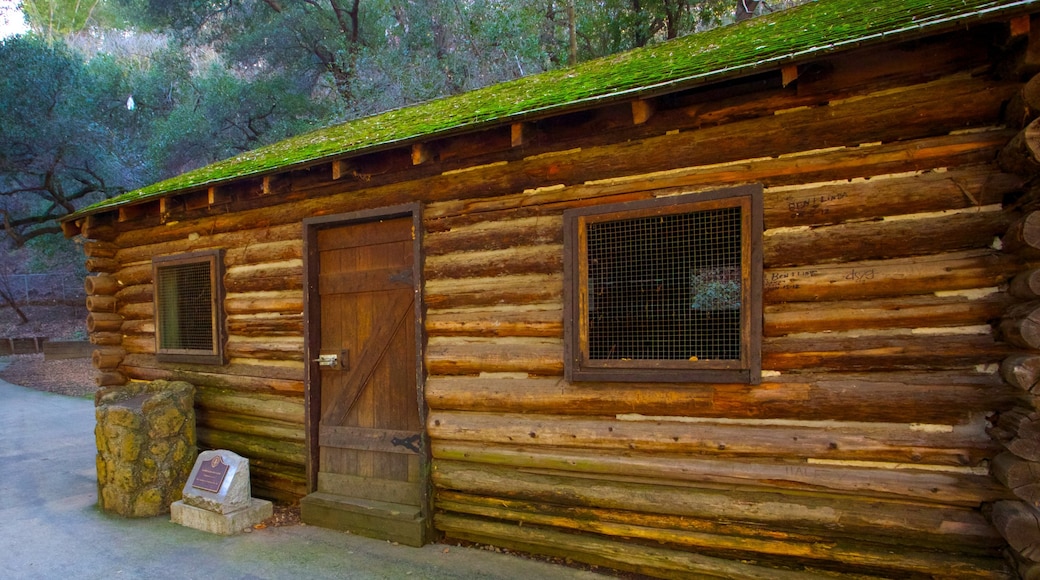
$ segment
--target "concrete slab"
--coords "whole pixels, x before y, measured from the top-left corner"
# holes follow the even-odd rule
[[[171,504],[171,521],[180,525],[220,535],[231,535],[239,533],[258,524],[273,514],[273,506],[271,502],[266,500],[251,498],[250,505],[239,510],[227,513],[220,513],[200,508],[178,501]]]
[[[103,514],[96,506],[96,488],[93,401],[39,392],[0,381],[0,576],[13,579],[206,578],[265,579],[294,578],[468,580],[526,580],[601,579],[607,576],[486,551],[434,544],[416,549],[311,526],[269,528],[232,536],[218,536],[172,523],[168,516],[128,520]]]

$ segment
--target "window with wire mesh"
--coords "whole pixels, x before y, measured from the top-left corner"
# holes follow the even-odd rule
[[[208,252],[156,260],[153,267],[155,293],[157,354],[171,360],[171,355],[179,360],[198,362],[216,362],[216,360],[201,360],[197,357],[219,357],[220,347],[217,310],[218,306],[216,282],[219,278],[215,274],[218,263],[219,254]]]
[[[630,204],[577,209],[565,211],[567,276],[567,376],[573,380],[633,380],[666,381],[730,380],[754,382],[759,364],[761,316],[760,293],[751,291],[761,285],[761,252],[753,250],[761,241],[761,187],[742,187],[705,194],[652,200]]]
[[[588,293],[588,350],[590,359],[690,360],[709,359],[738,360],[741,352],[741,212],[739,206],[712,210],[588,224],[587,233]]]

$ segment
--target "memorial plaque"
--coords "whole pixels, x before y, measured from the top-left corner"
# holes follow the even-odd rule
[[[211,450],[202,452],[197,459],[194,467],[183,487],[182,494],[183,501],[193,506],[221,513],[230,513],[250,505],[249,463],[247,459],[227,450]]]
[[[218,493],[228,472],[230,466],[224,463],[219,454],[208,461],[200,463],[199,468],[192,482],[192,487],[213,493]]]

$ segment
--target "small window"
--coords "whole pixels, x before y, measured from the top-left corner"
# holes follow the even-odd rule
[[[222,277],[222,253],[218,250],[155,258],[153,264],[156,323],[156,349],[158,360],[165,362],[185,362],[207,364],[223,364],[222,299],[220,288]]]
[[[726,382],[759,383],[761,374],[761,245],[762,215],[760,186],[746,186],[699,194],[565,211],[566,243],[566,371],[568,380],[675,382]]]

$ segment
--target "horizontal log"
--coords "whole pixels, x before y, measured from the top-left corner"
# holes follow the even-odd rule
[[[224,214],[196,221],[182,221],[175,225],[165,225],[151,229],[136,229],[124,232],[121,237],[122,246],[116,257],[123,263],[139,262],[149,260],[156,255],[184,253],[214,248],[227,248],[225,255],[225,265],[233,265],[280,259],[302,258],[302,220],[272,224],[253,215],[240,219],[238,215]],[[207,229],[200,222],[219,223],[220,227]]]
[[[427,279],[424,290],[424,301],[430,309],[445,309],[484,306],[500,304],[527,304],[551,302],[562,302],[563,288],[563,279],[559,273],[544,275],[510,275],[481,278],[459,279]]]
[[[1005,538],[1012,549],[1025,559],[1034,562],[1040,562],[1040,514],[1022,501],[1000,501],[993,506],[991,518],[994,526],[999,533]]]
[[[250,458],[251,474],[251,489],[254,497],[260,497],[291,505],[297,503],[302,497],[308,493],[306,476],[303,466],[290,466],[257,458]]]
[[[435,459],[479,463],[483,465],[572,474],[576,477],[599,477],[621,481],[651,483],[655,485],[686,485],[735,490],[743,488],[767,489],[855,495],[883,499],[931,502],[975,508],[983,503],[1012,497],[1008,490],[986,475],[895,468],[863,467],[852,464],[830,465],[808,463],[803,460],[783,461],[781,457],[768,460],[704,458],[680,454],[655,455],[631,451],[623,453],[605,453],[601,451],[527,446],[494,446],[484,442],[444,442],[433,440],[432,447]]]
[[[124,320],[122,327],[122,331],[127,335],[148,335],[154,342],[155,326],[155,321],[150,318],[146,319],[140,319]]]
[[[251,377],[261,379],[279,379],[295,381],[302,381],[304,377],[304,369],[302,364],[290,364],[283,362],[236,360],[219,367],[220,373],[225,375]],[[150,367],[169,370],[186,371],[201,373],[211,373],[217,370],[213,365],[184,363],[185,362],[169,363],[159,362],[153,354],[129,354],[125,360],[125,364],[136,367]]]
[[[504,305],[497,308],[476,308],[445,310],[428,310],[425,321],[427,333],[431,336],[532,337],[563,338],[563,314],[561,305],[549,303],[524,306],[516,306]]]
[[[655,416],[862,421],[911,423],[960,424],[975,414],[1011,408],[1017,400],[1016,391],[995,375],[975,375],[958,371],[927,373],[797,374],[769,377],[759,386],[703,384],[677,385],[656,385],[597,383],[570,384],[558,377],[532,378],[508,378],[431,376],[426,385],[427,402],[432,409],[508,413],[531,413],[554,414],[565,408],[574,415],[609,415],[633,413]]]
[[[471,251],[428,257],[425,264],[425,275],[429,278],[474,278],[504,275],[554,274],[563,270],[563,245],[550,245],[525,246],[496,250]]]
[[[777,371],[808,370],[860,371],[963,368],[995,363],[1012,354],[1010,346],[995,341],[991,334],[917,334],[865,336],[856,335],[836,336],[822,333],[817,337],[778,337],[764,339],[762,345],[762,364],[764,369]],[[561,340],[546,338],[522,338],[448,337],[430,337],[426,354],[429,373],[437,375],[471,375],[490,372],[524,372],[532,375],[557,376],[563,372],[563,345]]]
[[[124,365],[119,369],[132,379],[149,381],[158,380],[186,381],[197,386],[261,393],[273,393],[302,394],[304,390],[304,384],[302,380],[294,380],[249,376],[226,374],[214,372],[203,372],[192,370]]]
[[[197,424],[203,427],[226,432],[274,438],[278,440],[299,443],[305,443],[305,433],[303,424],[299,422],[290,422],[239,415],[216,411],[209,407],[201,406],[197,411]]]
[[[789,459],[809,458],[887,462],[911,465],[975,466],[992,457],[999,447],[979,425],[960,426],[935,433],[910,424],[821,422],[796,425],[779,425],[768,422],[723,423],[706,420],[674,420],[625,417],[596,418],[579,416],[432,411],[427,418],[427,431],[437,443],[470,442],[494,446],[522,445],[539,448],[573,448],[577,450],[607,450],[653,454],[663,453],[708,456]]]
[[[123,316],[114,313],[98,312],[89,312],[87,316],[86,323],[87,331],[91,333],[100,332],[112,332],[121,330],[123,322]]]
[[[282,290],[299,289],[303,287],[303,261],[298,259],[275,262],[265,262],[257,264],[250,264],[228,267],[225,274],[224,283],[226,291],[230,293],[243,293]]]
[[[678,546],[698,554],[713,555],[734,559],[760,561],[786,561],[795,565],[813,561],[829,564],[840,563],[845,572],[876,572],[883,569],[888,573],[948,574],[958,577],[969,561],[981,571],[1001,570],[1000,558],[992,553],[987,560],[967,555],[916,549],[910,546],[896,544],[879,546],[832,537],[801,536],[777,530],[758,531],[749,526],[719,525],[713,522],[600,509],[563,507],[447,492],[438,495],[437,508],[448,514],[449,522],[445,527],[471,529],[459,514],[479,517],[481,522],[504,521],[528,527],[533,525],[559,530],[561,547],[585,543],[582,537],[569,537],[562,532],[592,532],[603,538],[617,538],[632,546],[632,538],[657,545]],[[473,527],[482,528],[482,522]]]
[[[238,293],[230,293],[226,296],[224,304],[225,311],[228,315],[273,312],[301,313],[303,309],[303,295],[301,291],[288,290],[286,291],[273,291]]]
[[[1004,452],[995,457],[992,464],[992,472],[994,477],[1010,489],[1014,495],[1034,508],[1040,507],[1040,462],[1031,461],[1023,459],[1010,452]]]
[[[232,357],[268,360],[286,360],[303,362],[304,350],[303,336],[298,337],[272,336],[257,340],[231,335],[228,339],[225,349],[227,356]]]
[[[546,375],[557,376],[563,372],[563,340],[544,338],[523,338],[501,339],[436,337],[429,340],[426,355],[427,365],[430,373],[444,375],[477,374],[484,372],[520,372],[536,375]]]
[[[805,303],[783,303],[766,306],[764,314],[764,336],[782,336],[787,334],[866,329],[909,328],[980,325],[1000,316],[1015,300],[994,288],[992,292],[977,296],[969,294],[939,295],[931,294],[871,300],[845,300]],[[563,313],[560,304],[547,303],[522,306],[504,305],[427,311],[426,328],[430,336],[521,337],[563,337]]]
[[[785,371],[830,370],[845,372],[853,371],[910,370],[936,370],[972,367],[997,363],[1014,352],[1010,346],[996,341],[991,334],[910,334],[899,336],[864,336],[851,334],[844,336],[829,336],[825,332],[813,337],[781,337],[764,339],[762,345],[762,369]]]
[[[218,413],[240,416],[253,417],[302,425],[304,421],[304,402],[302,396],[289,396],[250,392],[233,391],[201,385],[196,388],[196,407],[202,412],[217,414]]]
[[[122,286],[114,276],[107,274],[99,274],[101,275],[86,276],[84,279],[84,288],[87,295],[114,295]]]
[[[225,254],[225,265],[229,270],[243,265],[302,260],[303,256],[303,245],[301,228],[294,224],[283,226],[279,234],[285,237],[279,240],[260,242],[255,242],[250,239],[249,232],[234,233],[216,237],[221,240],[223,246],[228,248]],[[267,231],[265,236],[269,239],[273,232]]]
[[[154,304],[150,302],[142,303],[119,304],[118,314],[126,320],[150,320],[154,318],[155,313]]]
[[[558,213],[556,215],[538,216],[498,221],[488,220],[462,225],[449,231],[435,231],[424,237],[424,248],[428,257],[439,256],[462,252],[484,252],[524,246],[560,246],[563,242],[563,225],[562,214]]]
[[[873,537],[903,538],[907,543],[939,543],[945,541],[950,545],[980,542],[992,544],[995,531],[977,511],[937,504],[890,501],[846,495],[807,494],[744,490],[737,488],[719,489],[666,485],[647,485],[643,483],[535,473],[492,465],[441,460],[432,474],[436,488],[482,496],[547,503],[553,505],[623,510],[644,513],[714,519],[724,514],[727,521],[743,524],[755,524],[811,534],[829,531],[834,534],[857,536],[867,540]]]
[[[691,575],[703,577],[742,578],[758,580],[793,580],[799,576],[789,571],[760,566],[750,562],[706,556],[699,553],[635,544],[630,541],[618,541],[599,536],[583,536],[532,526],[519,527],[514,523],[493,522],[483,518],[467,518],[452,514],[439,514],[434,525],[449,537],[475,543],[502,546],[519,551],[575,560],[598,566],[667,578]]]
[[[306,447],[303,443],[286,441],[273,438],[233,433],[205,427],[198,427],[197,431],[200,447],[212,449],[227,449],[245,457],[265,459],[287,465],[304,465],[306,456]]]
[[[874,260],[842,264],[767,269],[764,273],[764,299],[766,304],[788,302],[882,298],[998,287],[1023,269],[1021,259],[994,251],[979,250],[887,260]]]
[[[981,210],[967,210],[949,215],[897,216],[862,222],[844,223],[801,230],[765,231],[763,242],[763,261],[767,268],[836,262],[847,262],[916,256],[991,247],[993,240],[1007,231],[1011,218],[997,206],[989,206]]]
[[[983,325],[1000,316],[1015,301],[1005,293],[994,290],[981,296],[966,294],[941,295],[929,294],[869,300],[843,300],[814,302],[769,304],[764,307],[764,335],[769,337],[800,333],[832,332],[865,329],[940,327]]]
[[[139,354],[154,355],[156,352],[156,338],[154,334],[124,334],[120,344],[129,354]]]
[[[255,338],[265,336],[303,336],[304,321],[302,313],[298,314],[282,313],[248,313],[242,314],[228,315],[226,324],[229,334]]]
[[[150,284],[153,282],[152,277],[152,265],[150,261],[144,262],[135,262],[131,263],[125,262],[121,262],[121,268],[114,274],[122,286],[128,287],[143,284]]]
[[[132,285],[121,288],[117,293],[116,296],[120,304],[150,303],[154,301],[154,286],[150,283]]]

